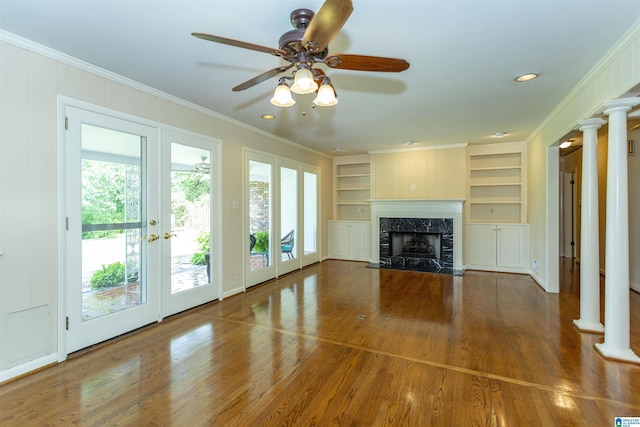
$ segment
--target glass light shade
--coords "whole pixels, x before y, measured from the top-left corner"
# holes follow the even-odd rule
[[[295,100],[293,100],[289,87],[286,83],[282,83],[277,86],[272,99],[271,98],[271,103],[276,106],[281,107],[289,107],[295,105]]]
[[[337,99],[335,95],[333,87],[329,84],[322,84],[319,89],[317,97],[314,99],[313,103],[318,106],[332,106],[337,104]]]
[[[314,92],[318,89],[318,84],[314,81],[313,76],[310,70],[305,68],[301,68],[296,71],[293,84],[290,90],[298,94],[308,94]]]

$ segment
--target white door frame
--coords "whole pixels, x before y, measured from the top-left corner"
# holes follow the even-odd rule
[[[66,182],[65,170],[67,166],[66,138],[65,119],[67,107],[86,110],[90,112],[136,123],[140,125],[154,127],[160,132],[165,131],[188,135],[208,141],[212,152],[216,154],[217,164],[214,180],[218,183],[222,183],[221,160],[221,141],[216,139],[155,122],[125,113],[120,112],[64,96],[58,96],[57,105],[58,128],[57,135],[57,161],[59,174],[57,178],[58,194],[58,253],[62,255],[58,263],[58,300],[57,329],[58,346],[57,350],[58,362],[66,360],[68,355],[67,346],[66,316],[67,310],[67,281],[70,273],[67,268],[66,253],[67,242],[66,235],[66,208],[68,200],[65,188]],[[221,211],[221,193],[219,185],[215,185],[215,195],[212,187],[212,201],[215,200],[215,209],[212,209],[212,255],[217,254],[216,258],[221,263],[222,245],[222,233],[223,227]],[[216,281],[218,289],[218,299],[222,300],[223,296],[222,287],[222,269],[219,264],[212,273],[212,281]],[[158,301],[157,313],[156,317],[158,321],[162,320],[160,301]],[[153,185],[159,187],[159,183],[147,183]],[[152,280],[160,281],[159,277]],[[158,136],[158,145],[160,142],[160,136]],[[219,236],[215,240],[213,236]],[[161,159],[157,159],[158,164]]]

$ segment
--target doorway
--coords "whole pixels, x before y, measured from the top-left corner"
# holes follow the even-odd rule
[[[576,258],[576,232],[578,208],[577,198],[576,171],[566,172],[561,173],[561,203],[560,201],[561,211],[560,256],[567,258]]]
[[[160,320],[164,317],[218,298],[220,282],[219,231],[217,224],[219,168],[218,163],[219,146],[208,139],[185,133],[162,131],[156,127],[121,118],[111,112],[100,113],[68,105],[65,109],[67,128],[61,153],[61,193],[66,229],[61,239],[65,248],[61,265],[65,279],[60,283],[61,305],[60,316],[64,317],[60,352],[67,354]]]

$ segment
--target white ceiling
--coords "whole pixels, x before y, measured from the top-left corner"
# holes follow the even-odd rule
[[[277,48],[280,35],[292,29],[288,16],[296,8],[320,9],[323,0],[200,1],[103,0],[0,0],[0,29],[35,42],[279,136],[329,154],[338,146],[343,154],[405,147],[404,141],[415,140],[416,146],[525,140],[640,17],[640,0],[367,0],[353,0],[354,12],[329,47],[330,53],[345,53],[403,58],[411,64],[409,70],[396,74],[329,69],[319,65],[331,78],[340,102],[335,107],[311,108],[313,95],[293,95],[299,103],[288,109],[275,108],[269,102],[277,82],[277,77],[240,92],[231,92],[231,88],[267,70],[285,64],[284,60],[267,54],[192,38],[191,32],[203,32]],[[514,76],[529,72],[541,73],[539,79],[526,83],[515,83]],[[278,116],[267,122],[259,117],[267,112]],[[506,131],[507,136],[497,141],[491,134]]]

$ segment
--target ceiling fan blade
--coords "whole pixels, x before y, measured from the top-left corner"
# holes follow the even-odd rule
[[[283,57],[287,55],[285,51],[278,49],[259,45],[218,36],[205,33],[192,32],[192,35],[199,38],[206,40],[229,45],[243,48],[267,53],[276,56]]]
[[[308,50],[312,52],[320,52],[324,50],[334,36],[338,33],[349,17],[353,10],[352,2],[349,0],[326,0],[309,24],[305,31],[302,41],[302,45]]]
[[[402,59],[390,58],[362,55],[340,54],[338,55],[330,55],[325,60],[326,65],[331,68],[342,69],[366,71],[389,72],[400,72],[409,68],[410,64],[406,61]]]
[[[231,91],[241,91],[249,88],[255,85],[271,78],[291,68],[295,64],[291,64],[272,69],[261,74],[241,84],[234,87]]]

